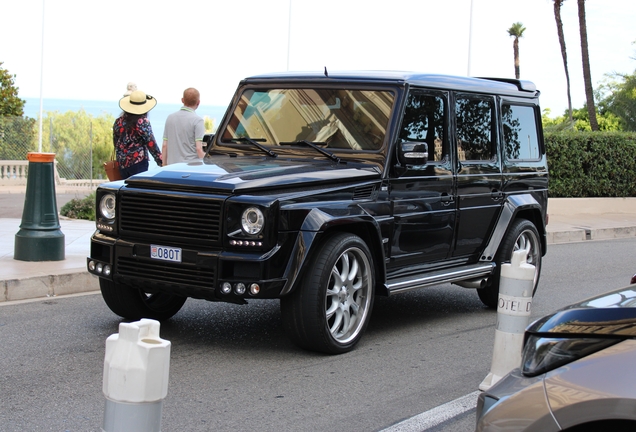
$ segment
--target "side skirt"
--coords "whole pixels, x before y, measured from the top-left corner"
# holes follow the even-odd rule
[[[432,272],[424,273],[420,275],[412,275],[408,277],[398,278],[392,280],[388,280],[385,286],[387,295],[391,295],[400,293],[411,290],[444,283],[472,280],[482,277],[487,277],[491,275],[495,267],[495,263],[491,262],[461,266]]]

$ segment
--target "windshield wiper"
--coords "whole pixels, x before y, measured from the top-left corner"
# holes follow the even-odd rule
[[[256,147],[266,153],[270,156],[276,158],[278,155],[272,150],[258,143],[257,141],[265,141],[265,139],[261,138],[252,139],[252,138],[245,137],[241,137],[239,138],[234,138],[229,141],[234,142],[246,142]]]
[[[318,144],[326,144],[324,143],[316,143],[305,140],[301,140],[294,142],[280,142],[279,145],[304,145],[312,148],[329,158],[337,163],[341,163],[341,159],[339,157],[332,153],[317,145]]]

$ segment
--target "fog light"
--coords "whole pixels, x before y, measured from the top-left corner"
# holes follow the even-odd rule
[[[103,264],[102,263],[98,263],[96,266],[96,270],[98,273],[102,273],[103,268]]]
[[[232,289],[231,284],[228,282],[224,282],[221,286],[221,292],[226,295],[230,293]]]
[[[237,283],[234,288],[234,290],[235,294],[239,295],[243,295],[245,293],[246,289],[246,288],[245,284],[241,283]]]
[[[107,276],[109,276],[111,273],[111,269],[110,265],[104,265],[103,270],[103,274]]]
[[[250,293],[253,295],[257,295],[260,291],[260,287],[258,284],[254,283],[250,285]]]
[[[91,271],[95,271],[96,263],[93,261],[89,261],[88,266],[89,270]]]

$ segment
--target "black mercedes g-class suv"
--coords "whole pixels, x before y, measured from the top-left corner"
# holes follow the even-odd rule
[[[280,299],[283,325],[290,338],[303,348],[329,353],[349,352],[358,342],[370,318],[375,296],[388,296],[418,288],[450,282],[476,290],[483,303],[494,308],[498,300],[500,265],[510,260],[513,250],[528,249],[528,262],[536,267],[535,290],[546,248],[546,218],[548,174],[537,89],[532,82],[509,79],[457,77],[398,72],[323,73],[317,74],[290,73],[252,77],[242,81],[215,135],[209,137],[206,156],[199,162],[175,164],[98,187],[96,228],[87,262],[89,272],[98,276],[104,300],[114,313],[132,320],[143,317],[165,320],[177,313],[188,297],[241,304],[250,299]]]

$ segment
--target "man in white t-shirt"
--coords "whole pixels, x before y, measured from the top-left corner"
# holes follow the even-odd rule
[[[168,116],[165,124],[162,149],[163,159],[163,166],[175,163],[194,161],[201,159],[205,154],[202,147],[203,138],[205,133],[204,120],[196,114],[195,110],[197,109],[200,103],[200,95],[199,91],[193,88],[189,88],[184,91],[182,101],[184,105],[180,110]]]

